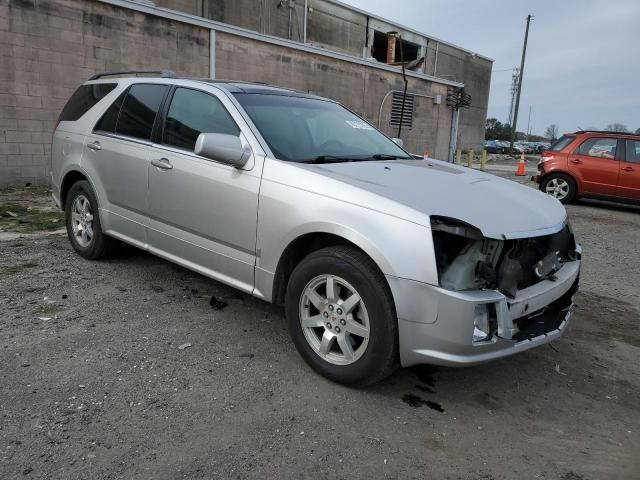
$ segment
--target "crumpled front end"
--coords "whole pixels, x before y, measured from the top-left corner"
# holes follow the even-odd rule
[[[401,359],[403,366],[424,363],[447,365],[471,365],[516,353],[550,341],[560,336],[570,318],[574,306],[573,297],[578,288],[581,251],[567,222],[554,232],[514,239],[487,239],[474,227],[449,218],[432,217],[431,221],[439,282],[438,286],[394,278],[389,279],[398,310]]]

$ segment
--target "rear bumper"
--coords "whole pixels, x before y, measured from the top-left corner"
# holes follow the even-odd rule
[[[521,352],[552,341],[560,337],[571,317],[574,306],[573,297],[578,287],[580,259],[566,264],[556,273],[556,281],[544,280],[528,288],[518,291],[516,298],[508,298],[498,291],[485,291],[481,290],[456,292],[417,282],[394,278],[389,282],[395,298],[398,313],[400,360],[404,367],[424,363],[448,366],[461,366],[474,365]],[[475,310],[478,305],[492,305],[491,310],[495,312],[495,332],[490,340],[474,343],[473,338]],[[412,302],[408,307],[403,302]]]

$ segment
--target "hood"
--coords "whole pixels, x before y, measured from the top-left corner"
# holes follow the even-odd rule
[[[316,165],[297,164],[301,167],[381,196],[424,214],[454,218],[476,227],[488,238],[503,239],[542,235],[559,231],[566,219],[566,211],[561,203],[551,196],[537,190],[497,176],[436,160],[397,160],[390,161],[339,163]]]

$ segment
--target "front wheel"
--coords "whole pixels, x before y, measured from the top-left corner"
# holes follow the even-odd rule
[[[322,249],[309,255],[294,269],[288,284],[286,294],[286,313],[292,338],[297,349],[308,364],[320,374],[338,383],[363,386],[374,383],[391,374],[398,366],[398,339],[396,314],[391,295],[385,278],[371,259],[356,249],[341,246]]]
[[[541,185],[541,190],[546,193],[552,195],[564,204],[568,204],[574,199],[576,192],[576,184],[572,178],[565,174],[555,173],[557,174],[551,174],[544,179]]]

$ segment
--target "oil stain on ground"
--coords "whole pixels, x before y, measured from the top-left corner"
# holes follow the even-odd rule
[[[427,365],[418,365],[408,368],[418,379],[420,381],[430,387],[434,387],[435,383],[434,375],[439,372],[439,368],[435,366]]]
[[[442,413],[446,410],[438,403],[433,401],[425,400],[415,395],[411,394],[406,394],[402,396],[402,401],[406,403],[412,407],[417,408],[425,405],[432,409]]]

